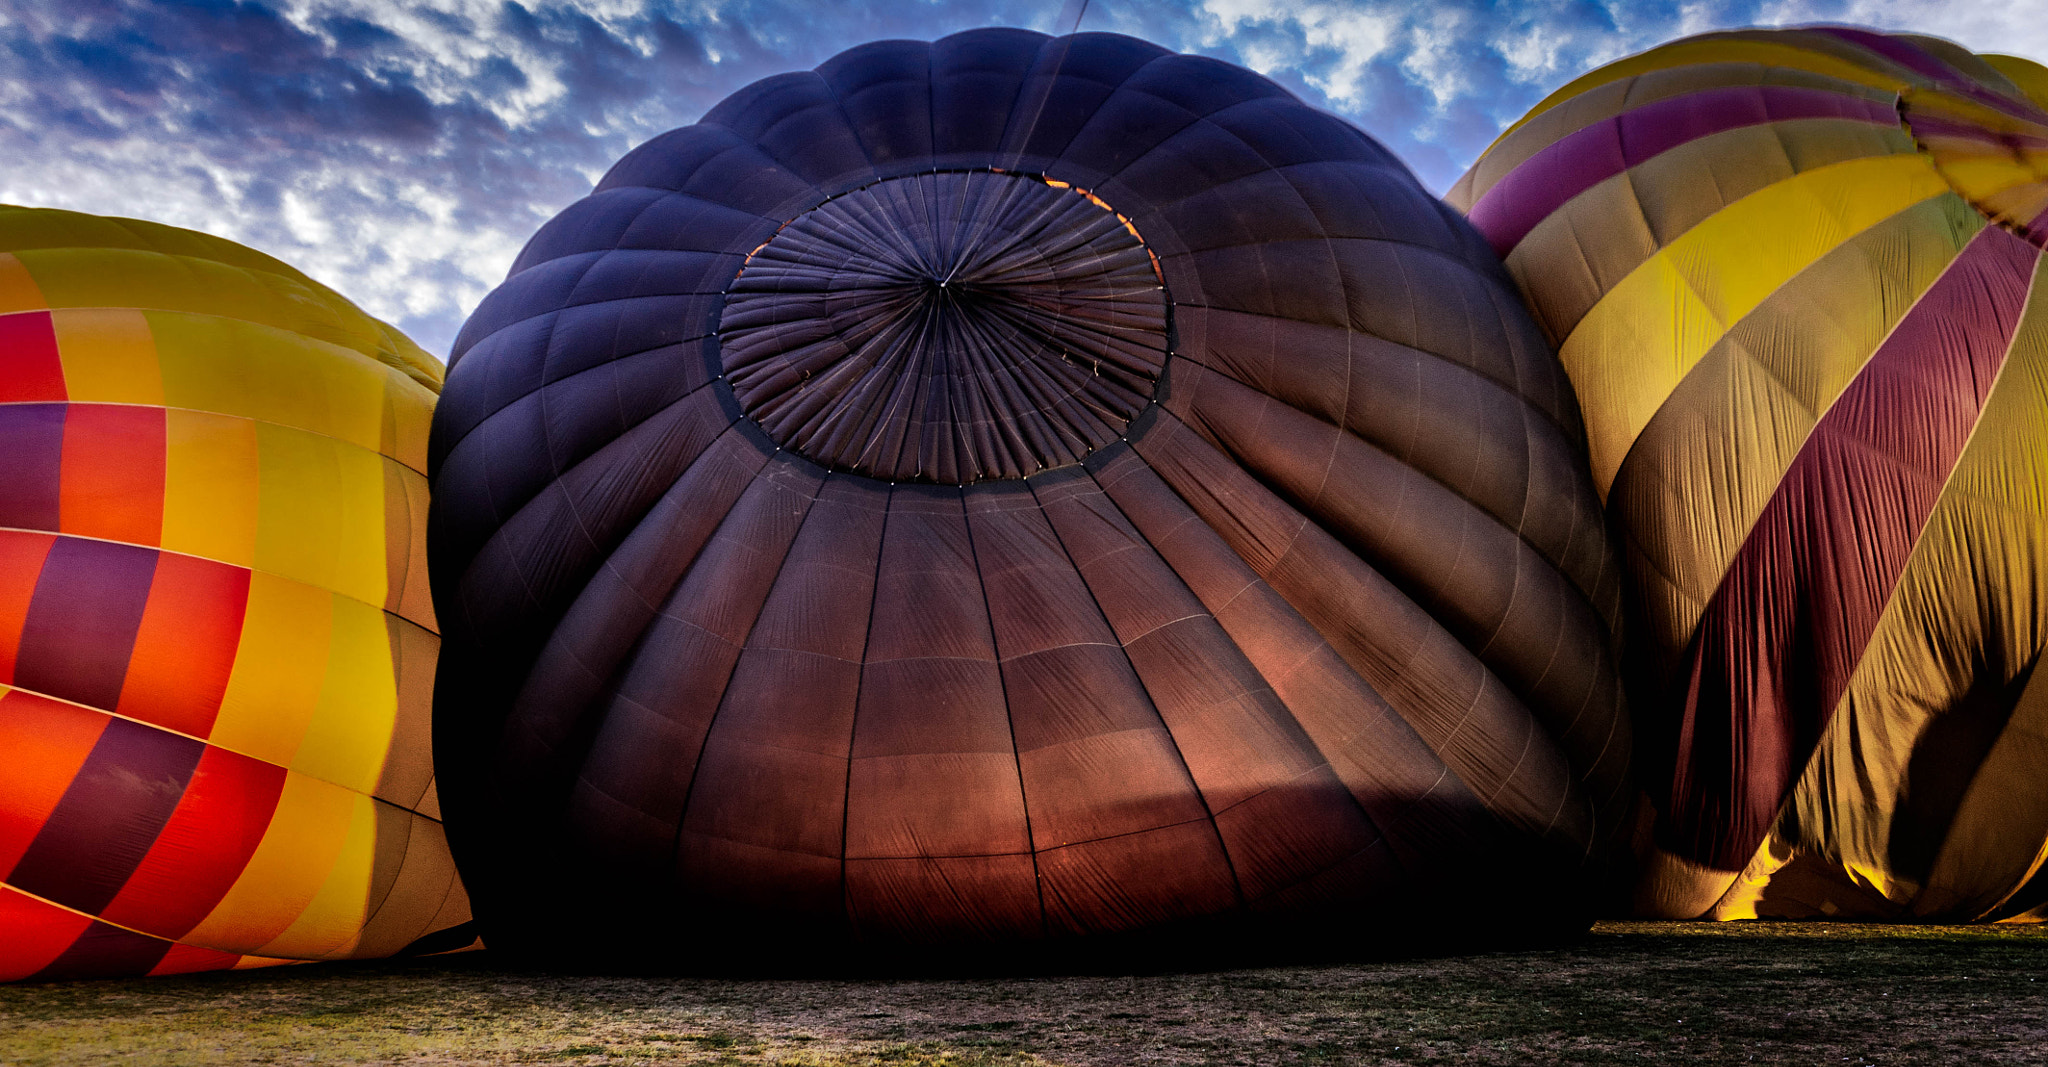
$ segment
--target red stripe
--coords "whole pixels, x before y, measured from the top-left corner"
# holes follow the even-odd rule
[[[105,920],[171,938],[181,937],[197,926],[228,892],[265,835],[287,775],[284,768],[210,746],[202,756],[182,800],[131,877],[101,913]]]
[[[15,981],[38,973],[55,961],[83,935],[92,922],[89,918],[37,899],[5,886],[0,886],[0,930],[6,934],[0,938],[0,982]]]
[[[243,957],[238,954],[219,951],[186,944],[173,944],[167,954],[148,974],[152,977],[156,976],[228,969],[234,967]]]
[[[0,753],[5,753],[5,770],[0,772],[0,878],[9,875],[56,807],[98,741],[108,721],[107,715],[21,691],[12,691],[0,696]]]
[[[18,650],[37,582],[54,540],[51,535],[0,530],[0,684],[13,684]]]
[[[63,446],[60,517],[61,532],[155,547],[161,539],[165,470],[166,430],[164,409],[146,406],[74,404],[67,409]]]
[[[64,401],[68,398],[50,312],[44,311],[0,315],[0,403],[32,401]]]
[[[1926,292],[1817,424],[1742,545],[1706,610],[1693,640],[1669,804],[1668,847],[1700,863],[1739,870],[1763,839],[1788,789],[1838,703],[1935,503],[1979,416],[2023,310],[2038,252],[2007,231],[1987,226]]]
[[[125,716],[151,722],[200,738],[208,737],[234,665],[251,578],[247,569],[166,552],[160,556],[116,710]]]

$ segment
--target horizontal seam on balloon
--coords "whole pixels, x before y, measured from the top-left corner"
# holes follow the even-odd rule
[[[441,820],[426,815],[404,805],[325,777],[296,769],[287,764],[279,764],[236,748],[153,722],[8,683],[0,683],[0,696],[9,691],[19,691],[35,697],[83,709],[139,725],[155,731],[179,737],[315,781],[325,784],[438,824]]]
[[[1183,355],[1192,364],[1233,382],[1248,390],[1273,400],[1351,438],[1387,458],[1390,462],[1435,484],[1502,529],[1513,533],[1517,540],[1550,565],[1577,592],[1596,616],[1604,617],[1593,600],[1592,592],[1582,588],[1565,573],[1560,560],[1552,559],[1549,554],[1528,540],[1519,527],[1510,527],[1505,519],[1444,480],[1407,462],[1386,448],[1356,433],[1348,427],[1325,420],[1317,413],[1305,410],[1270,394],[1226,371],[1213,366],[1201,359]],[[1541,410],[1525,402],[1522,397],[1503,389],[1524,410],[1543,415]],[[1565,441],[1568,450],[1575,451],[1568,436]],[[1236,450],[1224,449],[1234,455]]]
[[[318,590],[324,593],[367,607],[438,637],[440,632],[379,603],[375,603],[280,572],[218,560],[211,557],[169,548],[83,534],[0,525],[0,532],[14,532],[114,544],[193,559],[252,574],[261,574]]]
[[[1488,684],[1499,686],[1512,702],[1512,707],[1527,719],[1532,734],[1539,728],[1535,714],[1520,697],[1499,680],[1494,671],[1454,634],[1447,629],[1438,619],[1419,604],[1397,583],[1393,581],[1370,562],[1352,552],[1353,557],[1396,596],[1412,607],[1421,618],[1425,620],[1433,631],[1443,635],[1469,659],[1478,672],[1479,686],[1456,723],[1450,724],[1443,734],[1443,738],[1447,745],[1463,732],[1470,721],[1472,709],[1478,705],[1480,695],[1484,693]],[[1450,762],[1408,718],[1401,708],[1381,694],[1381,698],[1395,717],[1400,720],[1417,738],[1446,768],[1450,768]],[[1273,493],[1272,489],[1247,471],[1253,482],[1301,519],[1303,530],[1311,526],[1342,547],[1345,543],[1313,520],[1297,511],[1283,497]],[[1491,794],[1484,794],[1463,774],[1457,775],[1475,795],[1487,799],[1495,798],[1507,783],[1504,777]],[[1332,648],[1346,664],[1368,687],[1372,687],[1371,681],[1339,650],[1333,644]],[[1165,414],[1173,418],[1188,432],[1207,445],[1207,441],[1170,411]],[[1293,552],[1295,543],[1300,539],[1300,533],[1298,529],[1290,540],[1287,550],[1275,556],[1278,560]],[[1301,610],[1276,588],[1275,593],[1301,616]],[[1302,615],[1303,621],[1315,630],[1315,624]],[[1570,765],[1559,751],[1560,761]],[[1236,551],[1233,545],[1230,550]]]
[[[325,440],[334,441],[378,456],[407,471],[419,476],[423,482],[428,478],[426,472],[383,450],[334,434],[289,423],[230,412],[178,405],[141,402],[61,399],[57,400],[38,400],[0,401],[0,411],[10,407],[31,406],[85,406],[114,407],[183,412],[233,419],[282,429]]]
[[[715,338],[719,334],[712,332],[661,344],[650,348],[640,349],[627,353],[615,353],[605,360],[571,372],[558,378],[542,382],[496,405],[453,441],[439,450],[441,458],[440,463],[429,465],[438,466],[445,466],[448,457],[452,456],[475,432],[488,422],[516,404],[552,386],[588,373],[609,368],[627,359],[645,355],[681,345],[686,345]],[[722,379],[722,362],[717,375],[700,383],[676,398],[676,404],[695,394],[699,390]],[[546,315],[558,315],[561,309],[543,314]],[[660,409],[646,417],[651,419],[660,413]],[[523,323],[533,320],[530,318],[519,322]],[[634,427],[642,424],[635,422]],[[469,351],[475,350],[473,345]]]
[[[494,541],[505,526],[541,498],[551,487],[560,486],[563,478],[597,457],[611,441],[576,459],[566,467],[555,471],[553,477],[536,487],[531,494],[514,502],[508,502],[502,507],[494,500],[491,508],[495,526],[471,555],[472,560]],[[714,384],[719,379],[711,379],[685,392],[673,401],[654,410],[641,420],[623,428],[613,442],[676,407],[689,401],[705,388]],[[456,447],[467,441],[469,435],[506,409],[502,408],[480,421],[444,453],[438,466],[443,473]],[[745,417],[741,416],[728,421],[705,446],[706,451],[730,427]]]
[[[1536,405],[1518,390],[1519,383],[1505,381],[1481,370],[1475,366],[1436,352],[1412,346],[1363,330],[1355,330],[1349,326],[1295,319],[1286,316],[1211,304],[1175,301],[1174,306],[1239,315],[1287,323],[1299,323],[1325,329],[1363,334],[1406,351],[1426,356],[1493,386],[1525,408],[1534,412],[1555,429],[1568,444],[1575,438],[1569,427],[1549,412]],[[1217,369],[1176,346],[1173,354],[1211,370]],[[1520,297],[1509,292],[1514,307],[1520,305]],[[1546,344],[1546,350],[1555,360],[1555,348]],[[1498,284],[1488,279],[1489,286]],[[1257,391],[1256,387],[1240,382]]]
[[[133,305],[63,305],[18,309],[0,313],[0,319],[21,315],[53,315],[60,312],[123,311],[176,315],[238,323],[274,331],[330,348],[365,361],[385,373],[390,384],[401,383],[419,388],[438,398],[440,394],[439,386],[430,387],[405,372],[400,367],[350,346],[287,327],[240,316],[187,308],[170,308]]]
[[[321,342],[356,354],[378,365],[392,370],[414,384],[426,386],[389,361],[378,358],[376,347],[367,352],[344,343],[319,337],[304,331],[244,317],[188,308],[124,305],[117,307],[78,305],[51,306],[45,293],[46,307],[20,310],[9,314],[66,310],[122,310],[155,311],[178,314],[193,314],[249,323]],[[208,263],[255,277],[264,275],[302,282],[317,295],[324,293],[338,301],[343,318],[351,310],[361,322],[337,324],[345,327],[369,322],[373,327],[386,325],[364,312],[338,293],[308,279],[255,270],[206,258],[143,250],[76,246],[53,246],[33,249],[0,249],[0,253],[12,255],[22,252],[62,251],[73,252],[140,251],[185,263],[190,262]],[[322,301],[320,306],[336,310],[336,305]],[[265,295],[276,295],[269,287],[264,286]],[[372,329],[381,336],[384,330]]]
[[[1593,618],[1604,623],[1606,618],[1594,601],[1591,592],[1583,589],[1565,573],[1559,561],[1554,560],[1523,537],[1519,530],[1509,526],[1489,510],[1473,501],[1455,488],[1425,472],[1418,470],[1372,442],[1364,440],[1343,427],[1324,422],[1328,426],[1385,456],[1388,460],[1438,486],[1468,507],[1472,513],[1512,536],[1520,544],[1561,578],[1564,585],[1574,591]],[[1290,494],[1271,484],[1256,471],[1237,450],[1212,441],[1212,446],[1231,458],[1259,485],[1307,521],[1362,560],[1365,555],[1349,539],[1330,529],[1307,509],[1308,501],[1296,503]],[[1439,623],[1440,627],[1478,660],[1486,662],[1480,650],[1491,646],[1500,626],[1505,622],[1506,612],[1503,606],[1502,618],[1495,623],[1495,631],[1479,646],[1472,645]],[[1382,566],[1372,565],[1375,572],[1420,608],[1421,603],[1416,594],[1402,582],[1396,579]],[[1190,430],[1207,441],[1209,437],[1189,426]],[[1423,613],[1436,622],[1436,616],[1425,609]],[[1315,419],[1311,412],[1301,413]],[[1251,386],[1243,386],[1257,393]],[[1196,365],[1211,369],[1197,362]],[[1229,375],[1221,375],[1234,381]]]

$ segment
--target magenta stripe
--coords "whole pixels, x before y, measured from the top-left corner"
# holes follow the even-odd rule
[[[1982,126],[1946,120],[1909,111],[1907,119],[1916,137],[1924,141],[1929,136],[1948,137],[1971,140],[2008,149],[2039,150],[2048,147],[2048,136],[2010,131],[1995,131]]]
[[[1893,61],[1935,81],[1943,90],[1967,97],[2013,116],[2038,121],[2042,113],[2027,101],[2014,99],[1991,90],[1970,76],[1930,53],[1904,40],[1851,27],[1821,26],[1804,29],[1837,38],[1859,46]]]
[[[182,798],[205,745],[198,741],[123,719],[112,719],[56,806],[7,879],[20,889],[89,914],[98,914],[114,898],[150,850]]]
[[[1805,31],[1833,37],[1861,47],[1946,86],[1975,84],[1960,72],[1942,60],[1907,42],[1885,35],[1847,26],[1813,26],[1799,28]]]
[[[1742,868],[1766,834],[1794,777],[1805,763],[1861,657],[1947,479],[1969,438],[2017,328],[2040,252],[1996,226],[1984,228],[1919,300],[1815,426],[1730,565],[1695,631],[1667,808],[1666,847],[1720,870]]]
[[[1486,236],[1498,254],[1504,256],[1544,218],[1592,186],[1675,147],[1729,129],[1804,118],[1838,118],[1896,127],[1898,114],[1889,106],[1861,97],[1821,90],[1780,86],[1736,86],[1708,90],[1655,102],[1576,131],[1539,152],[1493,185],[1474,206],[1468,218]]]

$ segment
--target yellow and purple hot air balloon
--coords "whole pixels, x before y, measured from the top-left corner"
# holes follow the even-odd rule
[[[2048,678],[2037,677],[2048,609],[2048,285],[2040,266],[2048,235],[2048,70],[2021,59],[1974,55],[1944,40],[1822,27],[1712,34],[1676,42],[1590,73],[1557,92],[1492,145],[1450,196],[1500,252],[1570,374],[1584,411],[1596,484],[1622,535],[1638,618],[1633,637],[1647,686],[1636,720],[1654,756],[1642,764],[1659,816],[1639,905],[1657,914],[1974,919],[2037,914],[2048,897]]]
[[[285,960],[372,956],[466,944],[467,901],[441,835],[428,741],[430,692],[438,642],[423,562],[425,441],[441,370],[406,338],[279,261],[222,239],[155,224],[51,210],[0,208],[0,672],[0,979],[177,972]]]

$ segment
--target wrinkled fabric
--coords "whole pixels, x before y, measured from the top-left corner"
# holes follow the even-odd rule
[[[308,959],[390,956],[412,946],[461,948],[469,913],[438,819],[429,736],[437,632],[425,566],[427,435],[441,368],[406,338],[281,262],[224,240],[156,224],[40,209],[0,208],[0,572],[0,980],[162,974]]]
[[[436,697],[436,750],[452,841],[493,947],[652,966],[721,966],[771,943],[792,962],[846,949],[961,951],[1283,926],[1294,951],[1414,942],[1418,915],[1521,936],[1584,924],[1633,790],[1614,632],[1621,597],[1568,382],[1483,241],[1369,138],[1246,71],[1112,35],[983,30],[931,42],[880,42],[743,89],[696,123],[643,144],[541,231],[462,331],[433,430],[430,558],[446,642]]]
[[[2042,645],[2040,451],[2048,436],[2040,371],[2048,322],[2039,261],[2048,239],[2048,113],[2035,93],[2048,71],[2021,59],[1976,56],[1944,41],[1823,27],[1702,35],[1597,70],[1561,90],[1492,146],[1450,196],[1501,254],[1565,364],[1583,408],[1596,483],[1622,536],[1634,617],[1631,653],[1643,676],[1637,718],[1657,824],[1638,904],[1653,914],[1966,920],[2025,915],[2047,903],[2048,791],[2033,673]]]

